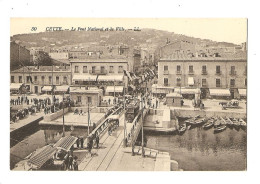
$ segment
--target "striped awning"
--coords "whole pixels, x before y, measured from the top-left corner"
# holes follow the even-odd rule
[[[74,145],[78,138],[73,136],[65,136],[67,137],[63,137],[53,146],[56,148],[61,148],[67,151],[69,151],[72,146]]]
[[[212,96],[230,96],[230,91],[227,89],[209,89],[211,97]]]
[[[106,91],[107,92],[117,92],[122,93],[123,92],[123,88],[125,87],[122,86],[107,86]]]
[[[52,91],[52,86],[44,86],[42,89],[42,91]]]
[[[73,77],[73,81],[96,81],[97,79],[97,75],[83,74],[85,75],[74,75]]]
[[[242,96],[247,96],[247,89],[238,89],[239,95]]]
[[[30,158],[28,162],[34,170],[35,169],[40,169],[48,160],[52,158],[55,153],[57,149],[52,147],[49,145],[48,145],[44,147],[40,150],[41,151],[37,153]]]
[[[122,75],[99,75],[97,80],[100,81],[123,81],[123,77],[125,76]]]
[[[10,86],[10,90],[19,90],[22,84],[23,83],[11,83]]]
[[[183,88],[179,89],[181,88],[176,88],[175,87],[174,92],[184,94],[196,94],[200,93],[200,90],[196,88],[195,89]]]
[[[68,85],[64,86],[56,86],[55,91],[62,92],[67,92],[69,87]]]

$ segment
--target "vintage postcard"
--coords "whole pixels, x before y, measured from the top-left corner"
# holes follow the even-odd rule
[[[10,18],[10,170],[15,171],[163,171],[247,171],[247,19],[243,18],[188,18],[39,18],[17,18]]]

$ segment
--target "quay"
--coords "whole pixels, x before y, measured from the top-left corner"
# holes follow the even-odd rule
[[[26,128],[26,127],[38,124],[43,118],[44,114],[45,113],[41,112],[34,115],[31,115],[27,117],[24,119],[18,121],[18,122],[10,124],[10,131],[11,137],[16,132]]]

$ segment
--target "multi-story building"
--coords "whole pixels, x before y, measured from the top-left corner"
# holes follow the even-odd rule
[[[11,42],[10,45],[10,64],[11,70],[18,68],[18,66],[26,65],[30,63],[31,58],[30,57],[30,51],[26,48],[25,47],[18,44],[14,42]]]
[[[16,84],[24,84],[27,88],[29,92],[36,93],[50,92],[53,90],[57,92],[66,92],[68,88],[71,83],[71,72],[70,67],[64,66],[42,66],[38,67],[30,66],[26,66],[28,67],[23,67],[13,71],[10,73],[11,79],[11,85],[19,86]]]
[[[179,50],[176,52],[172,51],[172,53],[168,55],[170,58],[161,58],[158,63],[158,85],[155,87],[161,91],[163,87],[167,93],[167,89],[171,88],[184,94],[195,94],[200,89],[202,98],[211,97],[220,97],[227,96],[231,98],[238,98],[246,96],[247,80],[247,65],[246,52],[234,52],[230,54],[220,53],[216,53],[211,56],[206,54],[202,51],[199,55],[196,51],[195,53],[187,52],[187,50],[192,50],[187,48],[186,50]],[[157,89],[153,89],[154,91]]]
[[[122,94],[124,88],[127,88],[128,82],[128,78],[124,75],[124,71],[130,71],[129,64],[127,58],[123,57],[115,59],[107,58],[90,59],[80,60],[71,60],[72,83],[73,86],[84,86],[88,87],[92,86],[96,86],[103,90],[104,94],[111,95],[111,93],[116,94]]]

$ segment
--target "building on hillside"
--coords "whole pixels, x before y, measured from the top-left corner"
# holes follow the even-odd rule
[[[153,91],[164,91],[165,95],[169,92],[169,88],[174,89],[175,93],[178,90],[185,98],[185,94],[187,97],[194,96],[197,92],[199,88],[203,99],[208,97],[215,98],[239,98],[246,97],[247,79],[247,63],[246,52],[219,53],[215,53],[212,55],[208,55],[206,49],[202,50],[198,55],[198,50],[192,50],[196,53],[189,52],[195,47],[191,44],[191,48],[186,47],[185,50],[173,50],[171,52],[161,52],[167,56],[166,58],[161,58],[158,63],[158,84],[154,87]]]
[[[26,48],[25,47],[18,44],[13,41],[10,44],[10,62],[11,70],[15,68],[20,65],[20,66],[27,65],[29,62],[30,64],[30,51]]]
[[[18,84],[24,84],[27,88],[28,92],[35,93],[35,94],[42,93],[52,93],[53,90],[55,94],[56,93],[63,93],[68,91],[69,86],[71,83],[71,72],[70,67],[66,66],[42,66],[38,67],[30,66],[26,66],[28,67],[23,67],[13,71],[10,73],[11,79],[11,85]]]
[[[50,57],[56,60],[64,60],[62,59],[66,60],[64,59],[69,59],[69,55],[68,52],[50,52],[49,55]]]

